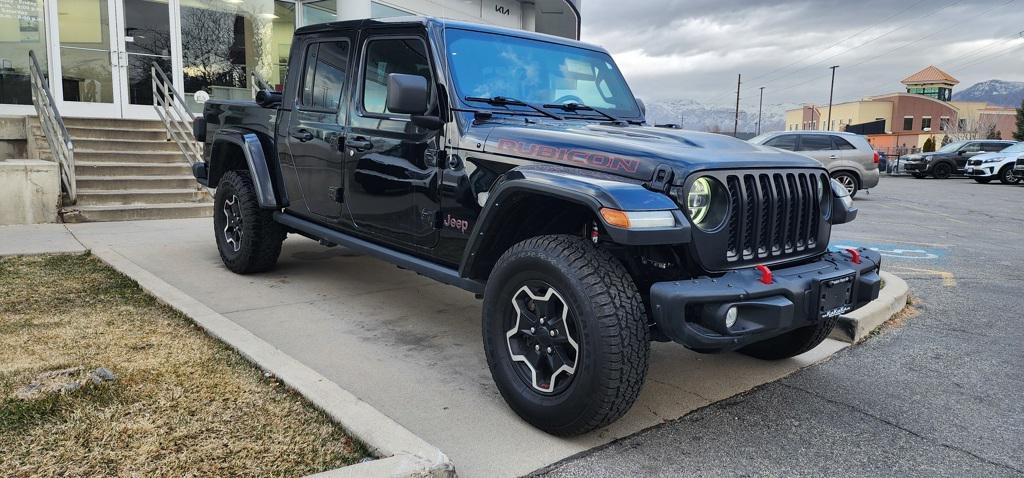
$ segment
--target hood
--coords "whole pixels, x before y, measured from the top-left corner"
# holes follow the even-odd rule
[[[1020,153],[1016,153],[992,152],[984,153],[973,156],[970,160],[984,160],[988,159],[1003,160],[1015,159],[1019,156],[1024,156],[1024,154]]]
[[[485,152],[512,157],[577,166],[642,180],[650,180],[657,166],[664,165],[673,169],[678,178],[699,170],[729,169],[822,167],[821,163],[806,156],[754,144],[725,135],[645,126],[618,126],[568,121],[518,124],[487,123],[473,128],[489,128],[484,147]]]

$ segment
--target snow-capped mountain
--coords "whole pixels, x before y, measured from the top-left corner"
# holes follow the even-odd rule
[[[953,101],[983,101],[994,105],[1014,107],[1020,107],[1022,100],[1024,100],[1024,82],[1008,81],[994,79],[977,83],[964,90],[958,92],[953,95]]]
[[[646,100],[648,124],[679,124],[685,129],[700,131],[709,131],[732,132],[734,123],[735,107],[706,105],[690,99]],[[784,129],[784,112],[794,106],[781,104],[765,104],[762,113],[762,132],[772,131]],[[739,132],[755,132],[758,112],[756,106],[752,110],[741,107],[739,115]]]

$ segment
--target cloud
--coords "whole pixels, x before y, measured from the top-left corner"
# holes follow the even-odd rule
[[[835,89],[836,102],[902,89],[899,80],[933,63],[960,79],[963,87],[987,79],[1024,80],[1024,39],[1013,40],[1024,27],[1024,0],[909,0],[905,1],[795,0],[791,1],[689,0],[582,0],[582,39],[609,49],[638,96],[654,99],[689,98],[716,104],[735,102],[736,74],[744,74],[743,105],[757,104],[757,88],[764,85],[766,102],[780,103],[827,102],[831,65],[838,65]]]

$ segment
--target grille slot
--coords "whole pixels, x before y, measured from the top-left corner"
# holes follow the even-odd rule
[[[824,174],[805,172],[785,172],[781,173],[731,174],[724,178],[730,197],[730,213],[725,231],[727,235],[726,262],[735,262],[766,258],[770,259],[814,249],[819,245],[818,237],[821,221],[820,195]]]

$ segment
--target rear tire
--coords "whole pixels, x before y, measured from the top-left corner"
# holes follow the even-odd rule
[[[947,163],[942,162],[935,165],[932,170],[932,175],[937,179],[947,179],[952,176],[953,170],[952,166]]]
[[[739,349],[740,353],[764,360],[777,360],[789,358],[810,351],[816,347],[828,337],[838,321],[838,316],[821,320],[816,324],[798,329],[764,341],[755,343]]]
[[[1014,175],[1011,164],[1005,166],[1000,170],[999,175],[999,180],[1004,184],[1010,185],[1011,184],[1016,184],[1020,182],[1022,178]]]
[[[218,249],[223,262],[228,269],[239,274],[246,274],[267,271],[276,265],[286,233],[285,228],[273,220],[273,211],[260,209],[254,187],[247,171],[228,171],[221,179],[216,188],[214,208],[214,228]]]
[[[488,279],[484,295],[482,330],[487,362],[498,390],[511,408],[523,419],[543,431],[560,436],[578,435],[610,424],[627,412],[638,396],[648,368],[649,332],[642,298],[626,270],[614,256],[579,237],[563,235],[549,235],[531,238],[514,245],[501,256]]]
[[[847,190],[851,198],[855,197],[860,187],[860,182],[858,177],[852,173],[844,171],[840,171],[832,174],[831,177],[843,185]]]

